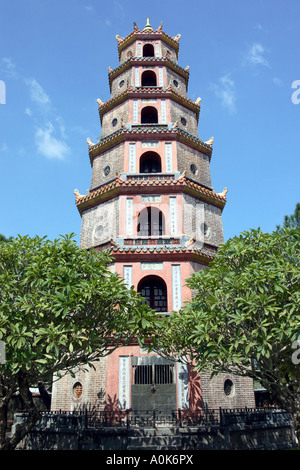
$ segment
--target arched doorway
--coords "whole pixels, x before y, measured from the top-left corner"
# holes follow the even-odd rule
[[[147,276],[141,280],[138,285],[138,289],[137,289],[141,296],[145,299],[145,303],[151,308],[158,312],[168,312],[167,297],[167,288],[166,284],[164,280],[158,276]]]
[[[156,108],[150,106],[146,106],[148,107],[143,108],[141,112],[141,123],[143,124],[147,124],[158,123],[158,113]]]
[[[138,215],[137,226],[137,236],[160,236],[165,234],[165,222],[163,213],[158,208],[150,206],[143,209],[141,211]]]
[[[155,152],[148,151],[150,152],[146,152],[141,156],[140,161],[140,173],[154,173],[161,172],[161,159],[159,155]]]
[[[154,57],[154,48],[152,44],[148,43],[149,44],[145,44],[143,48],[143,57]]]
[[[145,87],[150,87],[157,86],[157,80],[155,72],[150,70],[147,70],[143,72],[142,77],[142,86]]]

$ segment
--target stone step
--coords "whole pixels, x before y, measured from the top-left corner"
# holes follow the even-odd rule
[[[155,451],[160,450],[181,450],[181,446],[179,444],[178,446],[174,445],[160,445],[142,446],[128,445],[127,448],[127,450],[133,451],[140,450],[151,450]]]
[[[160,436],[173,436],[178,435],[180,434],[180,430],[178,428],[174,427],[161,427],[159,426],[155,428],[130,428],[129,432],[129,436],[134,437],[141,437]]]
[[[130,436],[128,439],[128,450],[135,450],[139,449],[150,450],[163,450],[161,449],[177,450],[181,448],[181,437],[168,434],[169,435],[154,435],[146,437],[144,436]]]

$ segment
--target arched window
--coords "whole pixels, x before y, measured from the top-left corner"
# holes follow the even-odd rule
[[[138,285],[138,291],[145,300],[145,303],[151,308],[159,312],[167,312],[167,289],[166,284],[163,279],[157,276],[147,276],[141,280]]]
[[[165,223],[163,213],[158,208],[154,207],[146,207],[140,212],[138,216],[137,235],[140,236],[159,236],[164,235],[165,231]]]
[[[143,57],[154,57],[154,48],[152,44],[145,44],[143,48]]]
[[[148,151],[150,152],[146,152],[141,156],[140,161],[140,173],[154,173],[161,172],[161,159],[159,155],[155,152]]]
[[[142,86],[145,87],[150,87],[157,86],[157,80],[155,72],[150,70],[146,70],[142,75]]]
[[[141,123],[144,124],[158,123],[158,113],[155,107],[148,106],[144,108],[143,107],[141,114]]]

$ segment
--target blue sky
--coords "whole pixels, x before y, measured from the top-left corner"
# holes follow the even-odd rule
[[[118,66],[116,33],[125,38],[132,30],[134,21],[143,29],[148,15],[155,30],[163,20],[163,30],[171,36],[181,33],[179,63],[183,67],[190,65],[188,97],[193,100],[202,97],[198,131],[204,141],[214,136],[213,154],[211,164],[212,184],[218,193],[226,186],[229,190],[223,216],[225,240],[247,229],[260,227],[265,231],[273,231],[286,215],[292,214],[299,200],[300,99],[299,32],[300,3],[296,0],[185,0],[120,1],[84,0],[0,0],[0,232],[6,236],[27,235],[47,236],[51,239],[74,231],[79,242],[81,219],[75,205],[74,187],[84,194],[90,186],[91,171],[86,140],[88,136],[94,143],[101,134],[97,100],[109,100],[108,67]]]

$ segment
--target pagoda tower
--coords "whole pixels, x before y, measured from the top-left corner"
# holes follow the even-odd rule
[[[200,97],[195,102],[187,97],[189,67],[184,68],[178,64],[180,34],[172,38],[162,30],[162,23],[155,31],[147,18],[147,24],[141,31],[134,22],[134,29],[125,39],[117,35],[119,65],[113,69],[109,68],[109,82],[111,97],[107,102],[98,101],[102,135],[96,144],[87,139],[90,163],[92,168],[91,187],[86,195],[81,195],[75,190],[77,207],[82,219],[82,225],[80,245],[82,249],[92,248],[110,252],[114,260],[111,269],[122,277],[128,286],[133,286],[160,315],[179,310],[192,295],[185,281],[196,271],[205,269],[214,258],[219,244],[223,242],[222,212],[226,203],[226,187],[219,195],[212,189],[210,171],[213,137],[205,142],[198,136],[198,123],[200,111]],[[207,408],[254,406],[254,395],[251,381],[222,374],[211,381],[206,374],[200,377],[183,364],[170,362],[155,354],[149,354],[134,343],[132,346],[121,347],[96,364],[96,368],[88,373],[75,372],[75,377],[64,377],[53,386],[52,409],[73,409],[77,406],[84,405],[136,410],[157,409]]]

